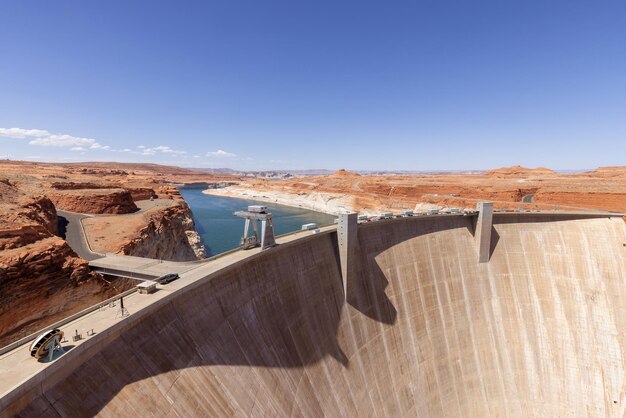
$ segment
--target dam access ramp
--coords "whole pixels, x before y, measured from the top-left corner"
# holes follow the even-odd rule
[[[103,257],[88,261],[91,269],[102,274],[133,279],[144,280],[151,280],[169,273],[176,273],[180,274],[198,267],[203,261],[178,262],[115,254],[105,254]]]
[[[124,298],[130,316],[116,316],[116,307],[95,311],[63,326],[67,335],[94,326],[96,333],[80,341],[67,343],[68,351],[50,363],[34,362],[24,345],[0,356],[0,415],[107,416],[117,415],[194,416],[321,416],[440,417],[525,416],[622,417],[626,415],[626,229],[622,215],[602,213],[493,213],[491,229],[483,225],[477,235],[477,216],[433,215],[359,223],[350,252],[354,263],[344,286],[337,230],[331,227],[314,234],[308,231],[277,239],[280,245],[266,250],[236,251],[181,273],[181,278],[147,295],[134,294]],[[489,234],[488,258],[481,263],[481,235]]]

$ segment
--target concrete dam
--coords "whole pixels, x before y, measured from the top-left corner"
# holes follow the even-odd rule
[[[337,231],[324,231],[263,251],[179,289],[146,309],[145,315],[130,317],[88,350],[69,352],[57,360],[56,379],[32,385],[3,405],[4,414],[27,416],[255,416],[344,417],[348,416],[491,417],[569,416],[624,417],[626,409],[626,230],[624,220],[618,216],[544,213],[494,213],[488,261],[480,263],[475,216],[425,216],[376,222],[358,225],[353,263],[345,294]]]

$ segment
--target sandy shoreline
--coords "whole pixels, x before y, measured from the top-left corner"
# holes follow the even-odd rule
[[[231,187],[226,188],[202,190],[204,194],[218,196],[255,200],[263,202],[280,204],[281,205],[305,209],[325,213],[332,215],[336,215],[353,211],[352,197],[346,195],[318,192],[311,192],[299,194],[271,191],[259,191],[247,188]]]

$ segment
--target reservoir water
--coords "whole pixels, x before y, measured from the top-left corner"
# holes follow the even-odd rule
[[[216,255],[239,246],[240,239],[243,234],[244,220],[234,216],[233,212],[246,209],[248,205],[260,204],[267,206],[272,216],[275,235],[283,234],[301,229],[302,224],[314,222],[320,226],[332,224],[335,218],[334,216],[318,212],[257,201],[207,195],[202,193],[202,189],[196,188],[183,188],[179,191],[192,210],[196,229],[203,240],[208,257]]]

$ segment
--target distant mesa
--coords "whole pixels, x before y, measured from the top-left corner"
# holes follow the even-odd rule
[[[603,167],[600,167],[594,170],[583,173],[594,177],[605,178],[610,178],[614,177],[621,178],[626,178],[626,166],[607,166]]]
[[[344,169],[339,169],[339,170],[332,174],[331,176],[334,177],[342,177],[346,178],[353,177],[360,177],[361,175],[357,173],[351,172]]]
[[[494,177],[511,176],[541,175],[556,175],[557,173],[550,169],[543,167],[534,168],[534,169],[523,167],[519,165],[514,165],[514,166],[496,169],[485,172],[486,176]]]

